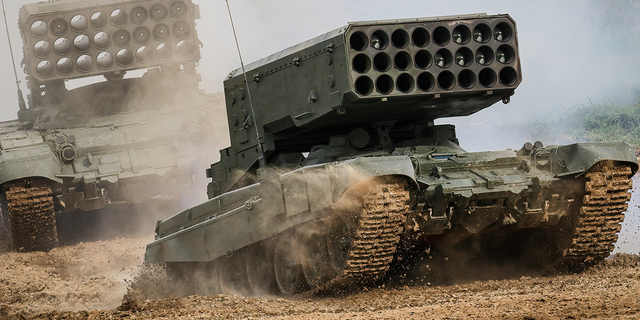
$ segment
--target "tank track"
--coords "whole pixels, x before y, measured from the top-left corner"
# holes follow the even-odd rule
[[[569,266],[589,266],[605,259],[611,253],[618,238],[617,234],[621,229],[621,223],[624,218],[624,212],[628,207],[627,203],[631,197],[632,180],[630,178],[632,172],[630,167],[625,165],[608,166],[603,164],[596,167],[585,175],[585,194],[580,208],[574,235],[570,246],[563,251],[562,264]]]
[[[409,192],[404,182],[388,182],[375,184],[370,192],[364,195],[361,210],[357,214],[352,232],[352,245],[349,251],[345,266],[341,273],[321,287],[318,291],[341,289],[353,283],[371,283],[383,277],[387,272],[392,261],[402,234],[406,216],[410,209],[409,202]]]
[[[5,186],[6,190],[5,196],[6,202],[6,206],[3,205],[3,209],[7,208],[10,216],[14,249],[17,251],[46,251],[50,250],[58,245],[58,239],[53,198],[51,188],[44,180],[34,180],[29,182],[11,183]]]

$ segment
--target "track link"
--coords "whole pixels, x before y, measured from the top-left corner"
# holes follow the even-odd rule
[[[39,180],[34,180],[29,182],[13,183],[6,185],[6,206],[2,207],[8,209],[10,219],[14,249],[17,251],[48,251],[58,245],[58,240],[52,192],[50,187],[45,181]]]
[[[632,181],[630,177],[632,173],[630,166],[624,165],[609,166],[601,164],[585,175],[585,194],[583,200],[571,245],[564,249],[562,263],[567,265],[578,266],[588,266],[604,260],[612,251],[617,240],[624,214],[628,207],[627,203],[631,197]]]
[[[357,214],[352,232],[353,239],[344,268],[341,273],[322,287],[320,291],[344,288],[353,283],[370,283],[384,276],[388,270],[393,258],[402,233],[406,215],[409,211],[409,192],[404,182],[382,182],[371,186],[370,192],[364,195],[361,209]]]

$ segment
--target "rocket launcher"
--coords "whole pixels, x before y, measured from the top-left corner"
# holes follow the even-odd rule
[[[39,105],[44,95],[54,94],[61,89],[61,81],[99,75],[103,75],[108,78],[117,78],[123,76],[125,71],[163,67],[174,67],[178,68],[182,65],[195,65],[200,57],[194,19],[199,18],[198,8],[189,0],[126,0],[122,1],[106,0],[64,0],[52,2],[29,4],[23,6],[19,14],[19,24],[23,41],[24,66],[32,96],[30,100],[33,109]]]
[[[237,166],[243,171],[256,164],[260,149],[255,147],[261,142],[266,157],[287,152],[308,152],[315,145],[328,143],[331,136],[348,134],[358,127],[370,128],[377,123],[384,122],[395,128],[407,127],[418,122],[432,123],[437,118],[471,115],[499,101],[507,103],[522,79],[515,21],[508,15],[470,15],[398,20],[355,22],[269,56],[245,66],[247,83],[241,69],[232,71],[224,82],[231,143],[231,147],[221,151],[221,169],[214,165],[208,174],[214,176],[214,181],[225,181],[231,169]]]

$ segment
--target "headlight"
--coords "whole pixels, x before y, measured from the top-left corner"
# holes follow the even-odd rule
[[[71,161],[75,158],[76,154],[75,148],[71,145],[70,144],[66,144],[61,147],[60,151],[60,155],[63,161],[67,162]]]

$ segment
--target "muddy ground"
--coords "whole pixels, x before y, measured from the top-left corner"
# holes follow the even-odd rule
[[[151,300],[137,299],[123,301],[127,285],[141,264],[143,248],[150,238],[118,239],[83,243],[55,249],[48,253],[5,253],[0,256],[0,319],[208,319],[212,318],[357,319],[386,318],[409,319],[465,319],[469,318],[490,319],[539,319],[640,318],[640,256],[622,254],[583,273],[546,275],[522,274],[498,271],[485,277],[461,279],[448,275],[431,283],[423,280],[407,284],[387,282],[379,286],[357,291],[320,296],[302,295],[287,299],[275,297],[265,298],[245,298],[228,295],[175,297]]]
[[[62,246],[49,252],[15,253],[0,253],[0,319],[243,319],[478,319],[633,319],[640,318],[640,221],[638,191],[640,184],[637,178],[634,182],[634,194],[615,250],[620,253],[585,272],[571,274],[563,273],[547,274],[517,269],[507,265],[460,265],[446,264],[435,268],[433,261],[425,261],[406,274],[399,274],[402,280],[387,279],[375,286],[350,292],[339,292],[320,296],[304,294],[290,298],[273,297],[247,298],[227,295],[172,297],[170,291],[180,292],[179,287],[153,286],[145,292],[134,291],[127,294],[128,288],[140,283],[138,275],[149,273],[142,265],[145,245],[153,240],[154,219],[162,217],[132,219],[128,214],[110,215],[92,230],[59,219]],[[78,217],[66,217],[70,221],[78,222]],[[121,218],[129,222],[124,230]]]

